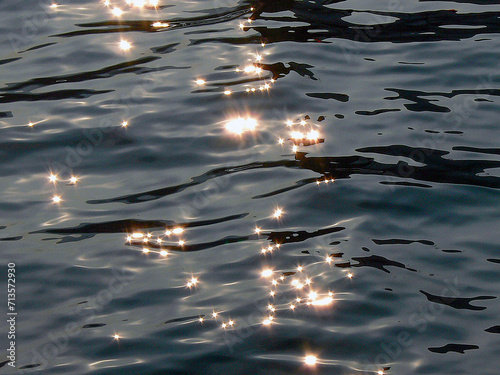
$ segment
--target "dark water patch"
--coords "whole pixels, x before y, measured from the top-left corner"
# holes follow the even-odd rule
[[[442,132],[445,134],[456,135],[462,135],[465,133],[462,131],[448,130],[450,131],[446,131]]]
[[[425,65],[425,63],[421,62],[398,62],[398,64],[407,65]]]
[[[478,300],[484,300],[497,299],[493,296],[481,296],[470,298],[448,297],[433,295],[422,290],[420,292],[425,295],[430,302],[446,305],[456,309],[465,309],[478,311],[487,309],[483,306],[478,306],[472,305],[469,303]]]
[[[486,260],[492,263],[500,264],[500,259],[490,258],[489,258]]]
[[[369,251],[371,250],[366,247],[362,247],[362,250],[366,252],[371,252]]]
[[[449,352],[455,352],[463,354],[464,354],[466,349],[467,350],[479,349],[479,346],[475,345],[461,344],[455,344],[451,343],[441,347],[431,347],[427,349],[430,351],[436,353],[445,354]]]
[[[107,325],[104,323],[92,323],[90,324],[84,324],[86,325],[82,326],[82,329],[99,328]]]
[[[361,148],[356,151],[366,153],[373,153],[391,156],[402,156],[407,157],[417,162],[425,164],[425,166],[410,166],[406,162],[400,161],[396,164],[391,165],[385,164],[378,165],[374,161],[365,169],[377,168],[381,174],[409,178],[417,180],[444,183],[472,185],[495,188],[500,188],[500,178],[492,176],[477,176],[487,169],[500,167],[500,161],[480,160],[454,160],[443,157],[450,152],[438,150],[422,148],[414,148],[403,145],[391,145],[393,146],[370,147]]]
[[[351,264],[348,260],[347,262],[337,263],[335,263],[335,266],[341,268],[350,268],[351,266]]]
[[[332,246],[338,245],[342,243],[342,241],[333,241],[328,244]],[[347,242],[347,240],[344,241]]]
[[[406,269],[407,267],[402,263],[398,262],[376,255],[372,255],[368,257],[354,257],[351,259],[359,263],[351,266],[355,267],[372,267],[383,271],[387,273],[391,272],[384,267],[391,266]]]
[[[207,38],[196,41],[197,43],[220,42],[235,44],[254,44],[263,40],[267,43],[272,43],[288,41],[299,42],[320,42],[327,43],[327,39],[345,39],[365,43],[383,42],[406,43],[467,39],[482,34],[495,34],[500,32],[499,12],[459,13],[455,10],[441,10],[407,13],[380,11],[364,11],[376,19],[382,16],[395,18],[395,22],[370,25],[358,25],[344,20],[356,11],[348,9],[333,9],[316,2],[295,1],[275,7],[265,2],[263,6],[254,11],[252,18],[267,21],[281,22],[287,26],[273,28],[262,26],[245,26],[243,30],[257,32],[259,36],[253,35],[245,37],[235,37],[215,39]],[[285,10],[292,11],[295,17],[281,16],[270,16],[266,14]],[[298,20],[307,23],[307,26],[290,26],[290,23]],[[459,26],[447,29],[447,25]]]
[[[398,112],[402,110],[398,109],[377,109],[379,110],[369,111],[365,111],[361,110],[355,111],[355,114],[366,116],[374,116],[380,114],[391,112]]]
[[[449,253],[461,253],[464,251],[459,250],[449,249],[443,249],[442,252]]]
[[[493,326],[485,330],[486,332],[491,333],[500,334],[500,325],[495,325],[497,326]]]
[[[11,361],[9,360],[4,361],[0,362],[0,368],[4,366]]]
[[[262,69],[271,73],[271,79],[277,80],[286,76],[292,71],[298,74],[303,77],[308,77],[313,80],[318,80],[314,77],[314,73],[309,69],[314,67],[312,65],[294,62],[293,61],[288,63],[288,66],[281,62],[276,63],[272,64],[254,63],[254,66]]]
[[[176,50],[175,46],[176,47],[180,45],[180,43],[172,43],[167,45],[159,47],[155,47],[151,48],[151,51],[155,53],[161,54],[165,54],[175,52]]]
[[[234,71],[237,67],[238,69],[239,65],[222,65],[224,66],[219,66],[213,69],[216,71],[220,71],[229,70]]]
[[[10,237],[0,238],[0,241],[18,241],[22,239],[24,237],[22,236],[13,236],[15,237]]]
[[[271,241],[275,244],[279,244],[294,243],[302,242],[308,239],[325,235],[335,233],[342,231],[346,229],[345,227],[334,227],[330,228],[324,228],[313,232],[301,231],[290,231],[276,232],[274,231],[268,234],[264,233],[268,236],[267,239]]]
[[[494,103],[494,101],[483,98],[475,98],[474,101],[479,102],[487,102]]]
[[[306,95],[313,98],[326,99],[333,99],[342,102],[348,102],[349,100],[349,96],[345,94],[331,93],[306,93]]]
[[[343,119],[346,117],[344,115],[340,114],[335,114],[335,117],[339,119]]]
[[[384,240],[376,239],[372,239],[373,242],[378,245],[408,245],[414,243],[419,243],[424,245],[431,246],[435,245],[435,243],[431,241],[427,240],[417,240],[397,239],[390,239]]]
[[[0,226],[0,230],[3,230],[7,228],[6,226]]]
[[[399,95],[396,97],[385,97],[386,100],[392,100],[405,99],[414,102],[414,104],[403,104],[408,110],[416,112],[438,112],[442,113],[451,112],[451,109],[446,107],[431,103],[434,99],[428,99],[425,97],[436,97],[453,98],[459,95],[483,95],[500,96],[500,89],[485,89],[469,90],[465,89],[461,90],[454,90],[450,92],[428,92],[391,88],[386,88],[385,90],[394,92]]]
[[[12,118],[13,116],[12,112],[8,111],[4,112],[0,112],[0,118]]]

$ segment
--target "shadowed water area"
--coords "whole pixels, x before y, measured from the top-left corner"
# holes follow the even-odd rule
[[[71,0],[54,2],[6,0],[0,3],[0,160],[0,244],[4,287],[9,263],[16,263],[16,306],[15,369],[5,349],[0,355],[0,374],[326,374],[498,374],[500,319],[500,251],[499,244],[500,150],[497,126],[500,101],[500,1],[465,0],[445,1],[209,0],[179,1]],[[9,348],[8,325],[4,318],[1,349]],[[7,291],[2,294],[2,313],[7,313]]]

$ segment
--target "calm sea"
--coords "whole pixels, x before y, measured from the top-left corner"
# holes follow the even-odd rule
[[[189,1],[7,0],[0,2],[0,187],[1,373],[98,375],[119,374],[364,374],[498,375],[500,308],[497,297],[500,286],[499,224],[500,156],[498,125],[500,98],[500,0],[415,1],[292,1],[197,0]]]

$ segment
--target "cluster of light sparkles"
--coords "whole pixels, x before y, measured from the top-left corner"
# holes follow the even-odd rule
[[[230,318],[227,320],[222,319],[221,316],[220,312],[217,312],[214,310],[211,315],[212,319],[216,321],[220,326],[222,329],[227,330],[225,329],[233,328],[236,324],[235,320]],[[203,323],[205,319],[202,317],[200,317],[199,320],[200,323]]]
[[[48,181],[55,185],[59,182],[66,182],[67,185],[76,185],[79,180],[79,177],[73,175],[68,179],[60,179],[57,174],[51,173],[48,176]],[[60,194],[54,194],[52,198],[52,202],[57,204],[62,202],[63,200]]]
[[[275,322],[277,313],[284,310],[294,311],[301,306],[313,306],[318,308],[331,306],[334,302],[334,295],[332,291],[320,292],[319,288],[313,287],[313,278],[306,274],[304,266],[298,265],[294,272],[281,272],[268,267],[264,268],[260,274],[261,278],[270,282],[270,287],[268,295],[273,301],[268,303],[267,308],[268,313],[262,320],[263,326],[270,326]],[[151,233],[134,232],[127,236],[127,242],[133,245],[141,244],[143,254],[154,252],[166,257],[169,253],[161,246],[171,246],[171,236],[177,236],[177,245],[182,248],[186,242],[179,237],[185,230],[181,227],[167,228],[162,236],[153,239]],[[293,152],[297,152],[299,144],[309,145],[319,143],[320,132],[311,126],[307,129],[303,128],[308,124],[305,120],[295,121],[287,120],[286,125],[291,128],[289,138],[278,137],[278,145],[284,145],[286,139],[291,140]],[[225,128],[230,132],[238,135],[256,130],[258,123],[253,117],[239,117],[227,121]],[[256,75],[260,77],[263,72],[261,64],[262,54],[255,53],[254,57],[256,62],[235,71],[250,75]],[[224,330],[234,327],[236,323],[233,319],[222,319],[220,313],[214,310],[210,316]],[[280,297],[280,288],[286,288],[286,292],[295,291],[296,296],[293,300],[277,305],[273,302]],[[264,79],[264,83],[257,87],[247,87],[245,92],[269,91],[275,79]],[[158,1],[134,0],[126,0],[127,5],[137,7],[158,6]],[[304,363],[309,366],[316,366],[318,358],[314,355],[309,354],[304,357]],[[270,253],[280,248],[281,244],[273,243],[261,249],[262,254]],[[185,286],[190,289],[198,286],[200,280],[192,275],[186,282]],[[275,219],[281,219],[285,212],[278,206],[271,215]],[[131,43],[122,39],[119,44],[122,50],[127,51],[131,49]],[[171,26],[167,23],[158,21],[151,25],[156,28],[165,28]],[[114,7],[110,10],[116,17],[120,17],[124,12],[118,7]],[[202,78],[198,78],[193,82],[200,87],[206,85],[206,81]],[[156,240],[156,247],[161,251],[153,251],[146,246]],[[326,265],[331,265],[334,260],[332,256],[326,255],[325,260]],[[58,176],[50,175],[49,180],[55,183]],[[228,96],[232,94],[232,90],[226,89],[222,92]],[[255,231],[257,235],[261,234],[262,228],[256,226]],[[205,317],[201,315],[198,319],[199,323],[205,323]],[[54,196],[53,201],[60,202],[62,197]],[[70,183],[75,184],[78,179],[72,176]],[[108,7],[112,6],[110,1],[104,1],[104,5]],[[122,127],[128,127],[128,122],[123,120]],[[240,29],[246,29],[245,23],[240,23]],[[120,335],[114,334],[114,340],[120,339]],[[354,275],[349,272],[347,276],[350,280]],[[383,375],[383,371],[378,371],[378,375]],[[325,178],[324,182],[334,181]],[[293,276],[290,281],[286,279]],[[246,22],[251,23],[250,19]]]
[[[269,326],[276,322],[278,312],[286,310],[293,311],[302,306],[308,306],[318,308],[327,308],[333,305],[334,301],[334,293],[331,291],[321,292],[319,287],[314,285],[314,277],[308,276],[305,266],[299,264],[294,271],[289,271],[281,272],[270,267],[268,265],[260,271],[260,278],[270,283],[268,295],[272,300],[268,302],[267,309],[267,313],[262,320],[262,325]],[[282,246],[278,243],[273,243],[268,246],[262,248],[261,253],[264,254],[271,253]],[[279,304],[275,304],[275,300],[284,298],[292,292],[297,296],[292,300]],[[283,208],[276,207],[272,215],[273,218],[281,218],[284,213]],[[330,255],[326,255],[324,262],[327,265],[331,265],[335,259]],[[258,236],[263,231],[261,227],[256,227],[255,232]],[[311,357],[305,361],[313,365]],[[352,273],[348,273],[347,278],[352,278]]]
[[[292,142],[292,152],[296,153],[299,149],[300,144],[303,144],[304,146],[308,146],[324,142],[324,139],[319,138],[321,135],[317,129],[311,125],[306,129],[307,121],[304,119],[295,121],[288,119],[285,123],[289,130],[289,137],[286,139]],[[280,136],[277,143],[283,146],[285,142],[285,138]]]
[[[325,184],[332,183],[335,181],[333,178],[328,178],[325,176],[326,177],[317,180],[316,183],[317,185],[321,185],[319,184],[323,183]]]
[[[139,8],[145,8],[156,9],[159,4],[159,0],[126,0],[123,5],[125,6]],[[124,13],[123,9],[118,6],[114,5],[114,2],[107,0],[102,1],[104,6],[110,8],[113,15],[117,17],[121,17]]]
[[[122,6],[128,6],[129,8],[150,9],[154,10],[158,8],[159,4],[159,0],[127,0],[117,5],[115,1],[107,0],[103,0],[102,3],[110,12],[113,17],[120,18],[124,15],[125,11]],[[129,51],[132,47],[131,42],[123,39],[118,42],[119,48],[124,51]],[[161,21],[157,21],[153,23],[150,26],[156,29],[162,29],[170,27],[169,23]],[[58,4],[51,4],[51,8],[57,8]]]
[[[126,242],[133,246],[140,246],[142,253],[146,254],[153,253],[159,254],[160,256],[165,257],[170,253],[164,248],[173,247],[178,247],[182,248],[185,244],[185,240],[181,239],[180,235],[184,233],[184,228],[180,227],[175,227],[173,228],[167,228],[162,236],[157,236],[154,240],[152,233],[134,232],[126,236]],[[196,286],[197,279],[193,278],[189,287]],[[176,236],[176,244],[172,244],[171,236]],[[152,250],[153,247],[156,250]]]

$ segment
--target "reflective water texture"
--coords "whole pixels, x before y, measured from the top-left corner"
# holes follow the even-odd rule
[[[0,359],[1,373],[84,374],[471,374],[498,374],[500,311],[498,300],[500,261],[498,240],[500,176],[500,149],[498,145],[500,10],[499,1],[251,1],[225,0],[163,1],[80,0],[52,1],[1,1],[0,174],[0,240],[2,264],[17,263],[17,370],[9,366],[5,350]]]

